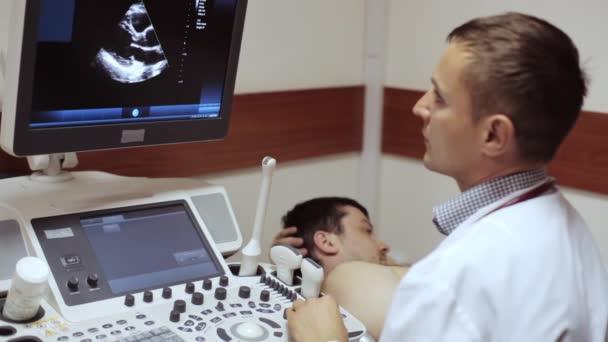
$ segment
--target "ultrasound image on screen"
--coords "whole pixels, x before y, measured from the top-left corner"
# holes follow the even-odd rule
[[[193,105],[197,108],[216,107],[219,112],[230,50],[236,0],[111,0],[102,2],[91,0],[42,0],[35,68],[31,124],[66,122],[95,120],[144,118],[155,111],[148,109],[156,106],[163,109],[162,115],[184,115],[184,110],[173,113],[166,107]],[[114,109],[102,113],[89,110]],[[125,117],[122,109],[127,109],[127,114],[138,113]],[[83,110],[75,116],[72,111]],[[195,117],[202,112],[190,113]]]
[[[136,83],[146,81],[159,75],[168,68],[168,61],[165,55],[161,44],[157,36],[152,22],[143,1],[132,4],[119,23],[115,33],[115,41],[101,48],[95,58],[94,67],[98,68],[100,73],[104,73],[113,80],[122,83]]]

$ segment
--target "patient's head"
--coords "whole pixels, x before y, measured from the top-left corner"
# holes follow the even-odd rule
[[[352,199],[337,197],[325,197],[314,199],[298,204],[283,217],[283,228],[297,226],[296,236],[304,239],[304,246],[309,252],[309,256],[321,264],[327,273],[337,265],[346,261],[363,261],[375,263],[386,263],[386,255],[390,247],[376,237],[366,209],[360,204]]]

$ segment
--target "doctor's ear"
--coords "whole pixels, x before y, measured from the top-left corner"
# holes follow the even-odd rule
[[[314,244],[316,249],[321,253],[327,255],[333,255],[337,254],[340,250],[340,245],[338,237],[336,234],[320,230],[314,233],[313,238]]]
[[[515,149],[515,128],[513,122],[507,115],[501,114],[493,114],[483,119],[483,135],[482,150],[484,154],[490,157],[497,157]]]

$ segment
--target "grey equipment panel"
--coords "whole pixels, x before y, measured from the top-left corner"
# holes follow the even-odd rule
[[[226,201],[223,195],[219,193],[191,197],[197,211],[203,220],[215,243],[218,244],[236,241],[238,239],[237,228],[231,217]]]
[[[19,226],[17,221],[13,220],[2,220],[0,223],[0,249],[2,257],[0,259],[0,280],[7,280],[12,279],[17,261],[23,257],[27,256],[27,252],[24,243]]]

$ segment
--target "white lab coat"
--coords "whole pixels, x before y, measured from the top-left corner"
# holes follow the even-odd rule
[[[470,341],[491,342],[496,341],[537,342],[566,341],[581,342],[585,341],[608,342],[608,273],[592,237],[581,217],[558,190],[493,212],[493,209],[531,189],[527,188],[506,198],[483,208],[463,223],[428,256],[413,267],[401,282],[395,293],[381,337],[381,341],[401,342],[410,341]]]

